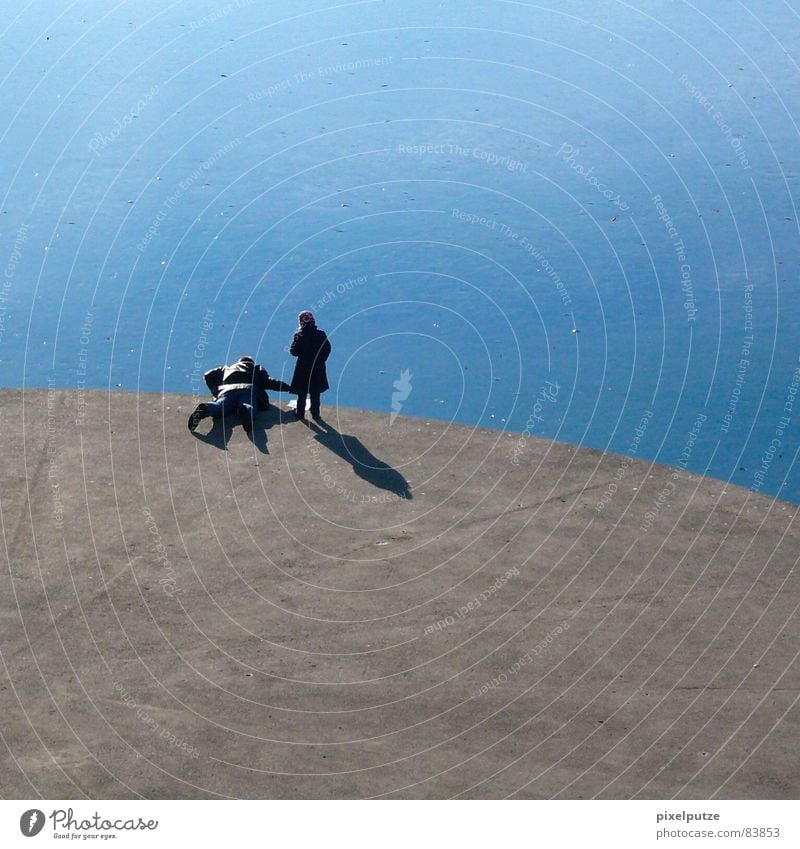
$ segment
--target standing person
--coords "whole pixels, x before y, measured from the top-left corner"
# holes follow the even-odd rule
[[[284,382],[272,379],[264,367],[256,364],[251,356],[242,356],[236,363],[215,367],[204,374],[205,381],[215,400],[211,402],[201,402],[188,418],[188,429],[193,432],[201,420],[209,416],[215,419],[236,415],[247,433],[251,433],[253,426],[253,419],[256,410],[263,411],[269,409],[268,389],[287,392],[291,391],[289,386]]]
[[[331,346],[324,331],[318,329],[312,311],[304,310],[298,314],[298,329],[294,335],[289,351],[297,360],[291,385],[291,392],[298,394],[296,414],[299,419],[305,419],[306,396],[310,395],[311,416],[317,421],[320,417],[320,395],[329,388],[326,370],[326,362],[331,352]]]

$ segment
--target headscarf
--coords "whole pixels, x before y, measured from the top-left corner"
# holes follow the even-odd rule
[[[302,310],[298,315],[298,326],[301,331],[306,325],[315,326],[315,319],[313,313],[309,310]]]

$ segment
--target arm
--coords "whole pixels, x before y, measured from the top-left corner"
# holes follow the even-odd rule
[[[275,379],[269,378],[266,382],[266,389],[273,391],[287,392],[291,392],[290,386],[284,382]]]
[[[289,350],[289,353],[293,356],[297,357],[301,354],[302,344],[302,338],[299,332],[296,332],[293,337]]]
[[[257,386],[262,389],[272,391],[291,392],[290,387],[282,381],[271,378],[265,368],[260,365],[257,367],[255,381]]]
[[[222,381],[223,369],[221,366],[210,370],[205,373],[204,377],[206,384],[212,394],[216,399],[219,388]]]
[[[325,339],[319,350],[319,357],[323,362],[327,361],[327,360],[331,353],[331,345],[326,335]]]

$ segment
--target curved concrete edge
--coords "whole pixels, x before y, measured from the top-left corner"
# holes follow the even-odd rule
[[[196,397],[108,392],[3,390],[0,406],[4,437],[0,504],[6,565],[3,575],[4,738],[0,790],[7,798],[219,797],[290,798],[418,797],[795,798],[799,788],[793,753],[798,729],[797,506],[668,467],[511,433],[342,409],[324,409],[325,426],[300,423],[278,407],[260,417],[252,440],[241,429],[188,432],[185,421]]]

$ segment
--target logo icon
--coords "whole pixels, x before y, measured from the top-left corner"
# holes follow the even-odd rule
[[[44,826],[45,822],[45,815],[40,809],[31,809],[22,814],[20,821],[20,829],[23,835],[30,837],[38,835]]]
[[[412,390],[411,377],[413,376],[409,369],[405,369],[399,374],[399,379],[392,384],[396,391],[392,393],[392,397],[391,401],[392,411],[390,415],[390,426],[393,422],[403,407],[403,402],[407,400]]]

